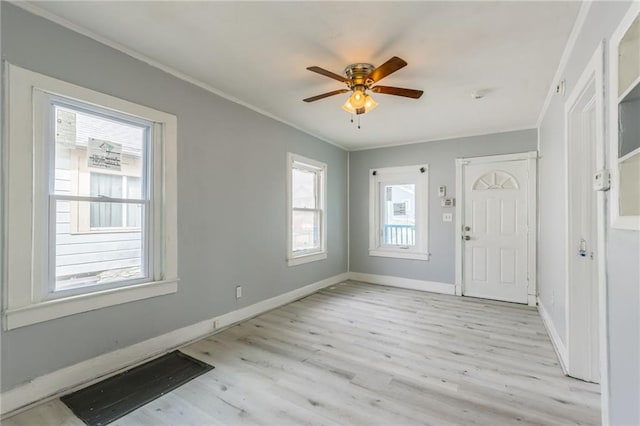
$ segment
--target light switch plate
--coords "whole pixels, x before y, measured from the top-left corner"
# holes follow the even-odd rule
[[[439,197],[445,197],[446,195],[446,186],[439,186],[438,191]]]
[[[443,222],[452,222],[453,218],[453,213],[443,213],[443,217],[442,218]]]

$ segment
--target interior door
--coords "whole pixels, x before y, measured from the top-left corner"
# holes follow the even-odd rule
[[[525,159],[511,161],[468,163],[463,166],[464,197],[463,220],[463,295],[520,303],[528,303],[527,249],[528,173],[528,163]]]
[[[596,260],[602,254],[597,252],[596,197],[591,184],[591,177],[597,169],[595,161],[596,144],[596,114],[595,101],[596,91],[595,84],[592,82],[587,85],[570,110],[567,117],[568,135],[567,157],[568,167],[568,253],[568,352],[569,356],[568,371],[571,376],[584,380],[598,383],[600,379],[599,328],[599,317],[598,272]]]

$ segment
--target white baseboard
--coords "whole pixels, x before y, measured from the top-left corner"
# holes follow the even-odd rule
[[[357,281],[408,289],[439,293],[453,295],[455,294],[455,285],[445,283],[419,280],[397,277],[363,273],[353,272],[349,272],[349,279]]]
[[[566,347],[562,341],[548,313],[538,298],[538,310],[556,353],[563,372],[566,376],[568,374],[567,365],[568,354]]]
[[[0,394],[0,414],[5,418],[38,404],[85,387],[176,349],[220,331],[225,328],[304,297],[326,287],[349,279],[349,273],[343,273],[237,310],[165,334],[73,365],[36,378],[24,384]]]

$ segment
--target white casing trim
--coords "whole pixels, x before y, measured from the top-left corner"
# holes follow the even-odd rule
[[[412,279],[390,276],[353,272],[349,272],[349,279],[373,284],[382,285],[400,288],[439,293],[453,295],[455,294],[455,288],[454,284]]]
[[[196,323],[124,348],[95,357],[36,378],[24,384],[0,394],[1,405],[0,412],[3,418],[16,414],[33,406],[85,387],[203,338],[220,331],[223,329],[309,295],[329,286],[349,279],[348,272],[337,275],[234,311]]]
[[[540,316],[549,336],[561,366],[563,372],[566,376],[568,373],[566,368],[568,356],[566,347],[562,341],[559,334],[555,328],[554,324],[544,306],[540,303],[540,299],[538,297],[538,309]]]

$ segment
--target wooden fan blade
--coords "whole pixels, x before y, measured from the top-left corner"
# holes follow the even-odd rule
[[[416,99],[420,98],[424,92],[421,90],[409,89],[396,87],[384,86],[376,86],[370,89],[372,92],[377,93],[392,95],[407,97],[411,98]]]
[[[375,69],[366,77],[367,80],[371,80],[375,82],[379,81],[390,74],[406,66],[407,62],[402,59],[398,57],[394,56],[386,62]]]
[[[308,98],[302,100],[305,102],[312,102],[328,97],[344,93],[349,92],[349,89],[339,89],[341,90],[337,90],[330,92],[329,92],[315,96]]]
[[[311,71],[342,82],[347,82],[348,80],[347,78],[334,73],[317,66],[310,66],[312,67],[307,67],[307,70]]]

